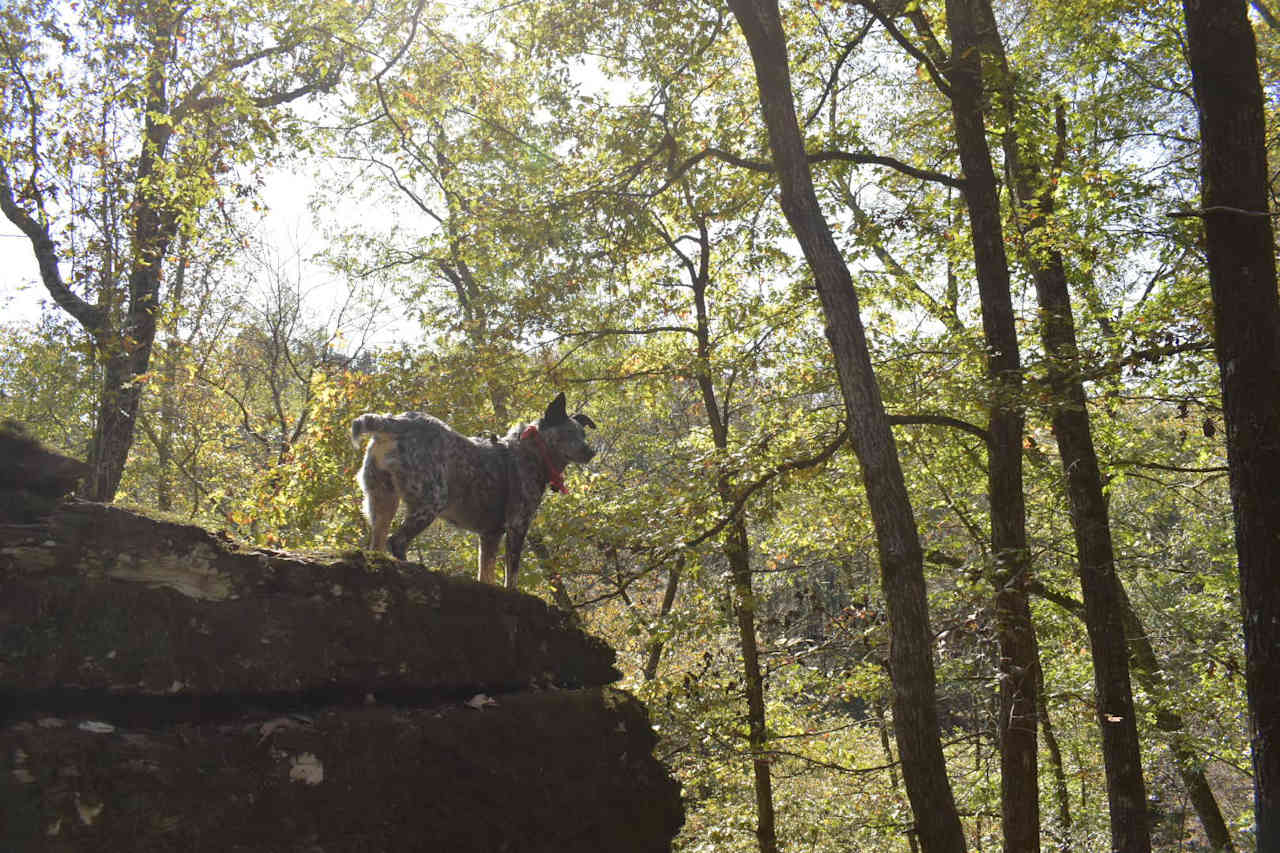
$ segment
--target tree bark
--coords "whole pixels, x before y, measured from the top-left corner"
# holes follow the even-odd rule
[[[977,0],[947,0],[946,12],[953,56],[947,74],[956,141],[964,179],[962,193],[968,212],[987,352],[988,406],[988,487],[997,639],[1000,651],[1000,705],[999,724],[1001,779],[1002,833],[1005,853],[1038,853],[1040,847],[1037,736],[1037,672],[1039,660],[1027,591],[1030,561],[1026,540],[1022,463],[1023,412],[1021,399],[1022,375],[997,184],[984,124],[982,64],[978,26],[981,16]]]
[[[1264,106],[1258,74],[1256,46],[1243,0],[1183,0],[1189,58],[1200,123],[1202,195],[1210,283],[1214,306],[1215,341],[1222,386],[1228,462],[1242,602],[1258,851],[1280,849],[1280,523],[1280,395],[1280,300],[1277,296],[1274,237],[1269,213]]]
[[[682,553],[675,558],[675,564],[669,568],[667,580],[657,619],[659,625],[667,619],[673,608],[681,577],[685,560]],[[656,678],[665,644],[661,638],[655,638],[651,642],[642,671],[643,676],[645,681],[651,681]]]
[[[1174,707],[1162,678],[1161,667],[1153,646],[1122,584],[1119,590],[1121,598],[1127,640],[1131,656],[1131,668],[1143,690],[1154,699],[1156,725],[1168,738],[1168,746],[1185,789],[1212,849],[1221,853],[1232,853],[1235,849],[1225,820],[1203,768],[1204,760],[1188,739],[1186,726],[1182,716]]]
[[[812,271],[827,324],[826,332],[834,357],[855,451],[858,456],[875,528],[890,630],[895,727],[904,778],[922,848],[927,853],[964,850],[965,842],[942,752],[937,715],[935,679],[921,548],[900,464],[873,370],[849,270],[839,252],[818,203],[796,115],[784,32],[776,0],[730,0],[730,5],[749,46],[758,83],[762,112],[778,177],[782,209]]]
[[[1112,849],[1139,853],[1150,850],[1146,796],[1123,626],[1121,598],[1102,478],[1093,442],[1084,388],[1080,376],[1076,336],[1065,269],[1060,253],[1052,251],[1030,261],[1041,314],[1041,335],[1048,358],[1045,367],[1055,403],[1050,417],[1067,486],[1094,673],[1098,720],[1101,730],[1110,809]]]

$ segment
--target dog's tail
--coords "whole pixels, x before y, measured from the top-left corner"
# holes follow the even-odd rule
[[[367,434],[382,432],[402,432],[406,430],[403,421],[392,416],[387,416],[371,413],[359,415],[351,424],[351,439],[353,446],[357,449],[362,449],[362,437]]]

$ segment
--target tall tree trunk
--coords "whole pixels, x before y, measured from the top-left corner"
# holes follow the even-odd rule
[[[729,4],[745,36],[753,59],[763,116],[778,177],[783,211],[812,271],[827,324],[826,333],[833,353],[855,450],[858,456],[875,528],[890,630],[895,729],[904,776],[922,848],[927,853],[964,850],[964,836],[946,771],[937,718],[936,691],[921,548],[902,471],[873,370],[849,270],[841,256],[818,203],[796,115],[784,32],[776,0],[731,0]]]
[[[156,166],[163,160],[173,129],[169,116],[166,65],[170,58],[177,18],[167,2],[160,2],[146,20],[152,29],[146,88],[147,111],[143,129],[142,146],[134,179],[135,194],[130,225],[131,258],[126,312],[119,329],[101,330],[94,338],[104,365],[97,420],[89,455],[90,474],[81,485],[79,496],[104,503],[114,500],[133,441],[142,391],[141,379],[148,369],[156,332],[163,264],[170,244],[177,231],[177,220],[155,176]]]
[[[980,0],[947,0],[946,11],[953,58],[947,73],[956,141],[965,182],[962,192],[968,212],[986,344],[989,405],[988,486],[995,592],[996,629],[1000,653],[1000,705],[999,722],[1001,778],[1002,834],[1005,853],[1039,853],[1039,806],[1037,738],[1037,671],[1039,662],[1027,591],[1030,559],[1026,541],[1025,508],[1022,476],[1022,375],[997,184],[984,124],[982,65],[978,29]]]
[[[1005,110],[1004,152],[1021,235],[1039,304],[1041,337],[1047,355],[1046,370],[1054,401],[1051,418],[1066,482],[1078,557],[1087,632],[1089,636],[1109,802],[1112,849],[1142,853],[1151,850],[1145,786],[1122,620],[1122,592],[1116,573],[1113,546],[1102,479],[1094,446],[1079,362],[1076,334],[1063,258],[1056,248],[1037,249],[1036,233],[1045,225],[1054,210],[1053,181],[1045,178],[1028,161],[1015,134],[1016,93],[989,0],[974,0],[980,44],[992,57]],[[1066,151],[1060,111],[1055,169],[1059,168]]]
[[[1086,399],[1080,373],[1077,343],[1065,270],[1059,253],[1054,251],[1030,260],[1041,316],[1041,335],[1047,355],[1046,372],[1055,403],[1050,416],[1068,492],[1094,673],[1097,717],[1101,732],[1110,811],[1112,844],[1114,850],[1142,853],[1150,850],[1147,803],[1123,625],[1121,598],[1102,478],[1093,442]]]
[[[1247,692],[1252,742],[1257,850],[1280,850],[1280,488],[1280,319],[1273,231],[1269,214],[1265,122],[1255,43],[1243,0],[1183,0],[1189,57],[1198,109],[1201,138],[1202,204],[1214,314],[1216,349],[1222,384],[1226,438],[1243,613]]]

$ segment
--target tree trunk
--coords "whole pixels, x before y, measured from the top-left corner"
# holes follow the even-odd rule
[[[896,760],[891,745],[889,737],[888,723],[883,703],[878,696],[872,704],[881,746],[890,778],[890,783],[895,795],[896,800],[899,796],[900,783],[896,768]],[[908,833],[907,838],[911,853],[918,853],[918,843],[914,833]]]
[[[1221,853],[1230,853],[1235,850],[1227,825],[1203,769],[1204,760],[1189,742],[1183,717],[1173,706],[1161,676],[1161,666],[1148,636],[1122,585],[1119,590],[1121,598],[1127,639],[1131,656],[1131,668],[1143,690],[1154,699],[1156,725],[1168,738],[1168,746],[1186,791],[1212,849]]]
[[[1026,262],[1034,280],[1040,312],[1041,337],[1046,353],[1047,382],[1053,393],[1052,423],[1067,486],[1094,672],[1096,698],[1108,792],[1113,850],[1141,853],[1151,850],[1145,786],[1122,620],[1122,592],[1116,572],[1108,509],[1092,435],[1078,356],[1077,341],[1064,262],[1061,253],[1053,247],[1039,249],[1034,234],[1046,224],[1054,209],[1053,184],[1028,163],[1015,132],[1016,95],[989,0],[977,0],[980,32],[995,61],[1005,108],[1004,150]],[[1054,155],[1054,169],[1060,168],[1065,152],[1064,120],[1059,109],[1057,149]]]
[[[744,519],[739,514],[729,526],[723,547],[723,551],[729,563],[733,605],[738,627],[748,705],[748,739],[755,786],[757,818],[756,835],[761,853],[778,853],[769,756],[763,679],[755,630],[755,600],[750,570],[747,533]]]
[[[174,453],[175,437],[178,432],[177,371],[183,348],[178,332],[179,320],[189,259],[189,240],[185,237],[181,240],[177,270],[171,290],[170,303],[173,307],[173,319],[167,342],[164,348],[160,394],[159,428],[155,443],[157,458],[156,501],[159,509],[166,512],[172,511],[174,504]]]
[[[955,135],[964,178],[963,196],[968,212],[986,344],[989,405],[988,480],[997,638],[1000,650],[1000,739],[1002,834],[1005,853],[1039,853],[1039,821],[1037,733],[1037,685],[1038,653],[1027,592],[1030,558],[1026,543],[1025,510],[1022,476],[1022,376],[997,184],[984,124],[982,66],[976,0],[947,0],[946,9],[954,58],[948,70]]]
[[[1148,694],[1157,727],[1168,736],[1167,743],[1174,763],[1212,849],[1216,851],[1231,851],[1235,849],[1224,818],[1203,770],[1203,759],[1188,741],[1185,724],[1162,677],[1161,666],[1146,631],[1124,588],[1121,584],[1117,593],[1121,602],[1131,669],[1144,691]],[[1084,619],[1084,607],[1080,602],[1037,585],[1037,593],[1080,618]]]
[[[1222,385],[1228,459],[1242,602],[1258,850],[1280,850],[1280,561],[1280,395],[1280,300],[1277,296],[1274,239],[1269,215],[1265,123],[1254,38],[1243,0],[1183,0],[1189,57],[1200,120],[1202,199],[1210,282],[1214,305],[1215,343]]]
[[[682,554],[677,556],[675,564],[670,567],[658,616],[656,621],[660,625],[667,619],[673,608],[686,557]],[[665,643],[661,638],[655,638],[651,642],[642,671],[643,676],[645,681],[651,681],[656,678]]]
[[[757,818],[756,836],[761,853],[777,853],[776,824],[768,746],[767,720],[764,699],[764,685],[755,626],[755,600],[750,567],[750,548],[745,516],[738,509],[729,525],[721,548],[729,567],[730,595],[738,628],[747,704],[748,742],[752,766]],[[706,296],[710,283],[711,241],[705,218],[698,216],[698,265],[688,265],[696,315],[696,351],[698,368],[696,378],[716,449],[726,452],[729,442],[728,412],[720,407],[710,369],[713,346]],[[736,496],[729,472],[721,470],[717,482],[718,494],[725,508],[732,511]],[[668,611],[675,595],[678,573],[674,571],[669,577],[663,608]]]
[[[92,471],[80,489],[80,497],[106,503],[114,499],[133,442],[142,390],[141,379],[148,369],[156,330],[164,259],[177,228],[177,220],[155,176],[156,166],[162,160],[174,128],[168,117],[166,64],[169,60],[177,18],[167,3],[161,3],[149,23],[154,27],[146,87],[147,110],[143,130],[142,149],[134,179],[133,219],[130,223],[131,258],[126,315],[120,328],[96,335],[95,342],[104,359],[103,380],[98,416],[88,461]]]
[[[1037,667],[1037,695],[1039,707],[1040,722],[1049,756],[1055,795],[1058,811],[1058,819],[1062,827],[1064,840],[1069,837],[1072,826],[1066,777],[1061,751],[1050,716],[1043,675],[1043,667]],[[1059,850],[1065,851],[1070,848],[1065,840],[1059,844]]]
[[[895,446],[872,367],[850,275],[819,206],[795,111],[784,32],[776,0],[730,0],[730,6],[749,44],[756,73],[763,116],[778,177],[783,211],[812,271],[827,324],[826,332],[834,357],[855,451],[858,456],[875,528],[890,630],[895,729],[906,784],[922,848],[927,853],[964,850],[965,840],[947,775],[938,726],[934,672],[921,547]]]
[[[1048,357],[1046,371],[1055,402],[1051,417],[1067,488],[1078,561],[1086,627],[1089,636],[1110,809],[1112,849],[1137,853],[1150,850],[1147,804],[1123,624],[1120,586],[1116,571],[1108,511],[1080,374],[1076,337],[1065,270],[1060,255],[1055,250],[1030,262],[1041,312],[1041,334]]]

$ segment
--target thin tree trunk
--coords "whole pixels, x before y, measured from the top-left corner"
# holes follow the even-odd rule
[[[1052,771],[1053,785],[1058,808],[1058,819],[1062,826],[1064,839],[1058,850],[1065,851],[1069,849],[1069,839],[1072,827],[1066,776],[1060,747],[1051,720],[1043,675],[1043,667],[1037,669],[1037,694],[1041,725]]]
[[[657,620],[660,625],[667,618],[673,608],[684,564],[684,558],[683,554],[677,557],[677,561],[669,571]],[[665,643],[661,638],[655,638],[651,643],[642,672],[645,681],[652,681],[656,677]]]
[[[954,57],[947,73],[957,146],[965,180],[962,192],[968,212],[986,344],[989,404],[988,480],[997,638],[1000,650],[1000,710],[998,724],[1000,742],[1002,834],[1005,853],[1039,853],[1039,815],[1036,693],[1038,657],[1027,592],[1030,558],[1026,543],[1025,510],[1022,475],[1022,375],[996,177],[987,141],[983,113],[983,90],[977,0],[947,0],[946,9]]]
[[[729,526],[722,549],[729,563],[733,604],[738,628],[748,706],[748,739],[755,786],[757,821],[756,835],[761,853],[777,853],[778,849],[769,756],[763,678],[759,660],[759,650],[755,630],[755,599],[750,571],[748,541],[745,522],[739,514]]]
[[[1227,825],[1203,768],[1204,760],[1188,741],[1187,729],[1181,714],[1173,708],[1161,672],[1161,667],[1153,646],[1122,585],[1119,591],[1122,602],[1126,634],[1131,657],[1131,668],[1143,690],[1154,699],[1156,726],[1168,736],[1167,743],[1185,789],[1212,849],[1229,853],[1235,850]]]
[[[763,116],[778,177],[782,209],[812,271],[827,324],[826,332],[833,354],[875,529],[890,629],[895,728],[905,780],[923,850],[929,853],[964,850],[965,842],[942,752],[936,705],[936,691],[921,548],[902,471],[873,370],[850,273],[835,244],[818,203],[796,115],[784,32],[776,0],[730,0],[730,6],[748,42],[755,69]]]
[[[182,351],[181,339],[178,334],[178,325],[185,285],[189,240],[184,236],[178,253],[179,259],[170,297],[173,308],[173,326],[164,350],[160,396],[159,429],[156,444],[157,463],[156,498],[158,509],[167,512],[172,511],[174,503],[173,486],[175,465],[173,460],[175,437],[178,430],[177,383],[177,370]]]
[[[1280,299],[1277,295],[1274,237],[1269,213],[1264,104],[1258,75],[1256,45],[1243,0],[1183,0],[1189,58],[1199,113],[1203,213],[1214,314],[1215,341],[1222,385],[1226,438],[1243,613],[1246,685],[1252,741],[1257,850],[1280,850],[1280,488]]]
[[[756,836],[761,853],[777,853],[776,823],[768,749],[767,717],[764,701],[764,685],[755,626],[755,598],[750,567],[750,549],[745,517],[739,510],[729,525],[721,548],[729,566],[730,594],[739,633],[739,642],[748,707],[748,742],[752,766],[757,818]],[[711,241],[705,218],[698,217],[699,258],[696,266],[690,261],[686,264],[695,303],[697,372],[696,377],[714,444],[722,452],[729,448],[729,413],[720,406],[710,368],[713,347],[707,299],[710,277]],[[735,491],[728,472],[721,471],[717,484],[719,496],[726,509],[735,506]],[[669,577],[668,594],[674,600],[676,575]]]

